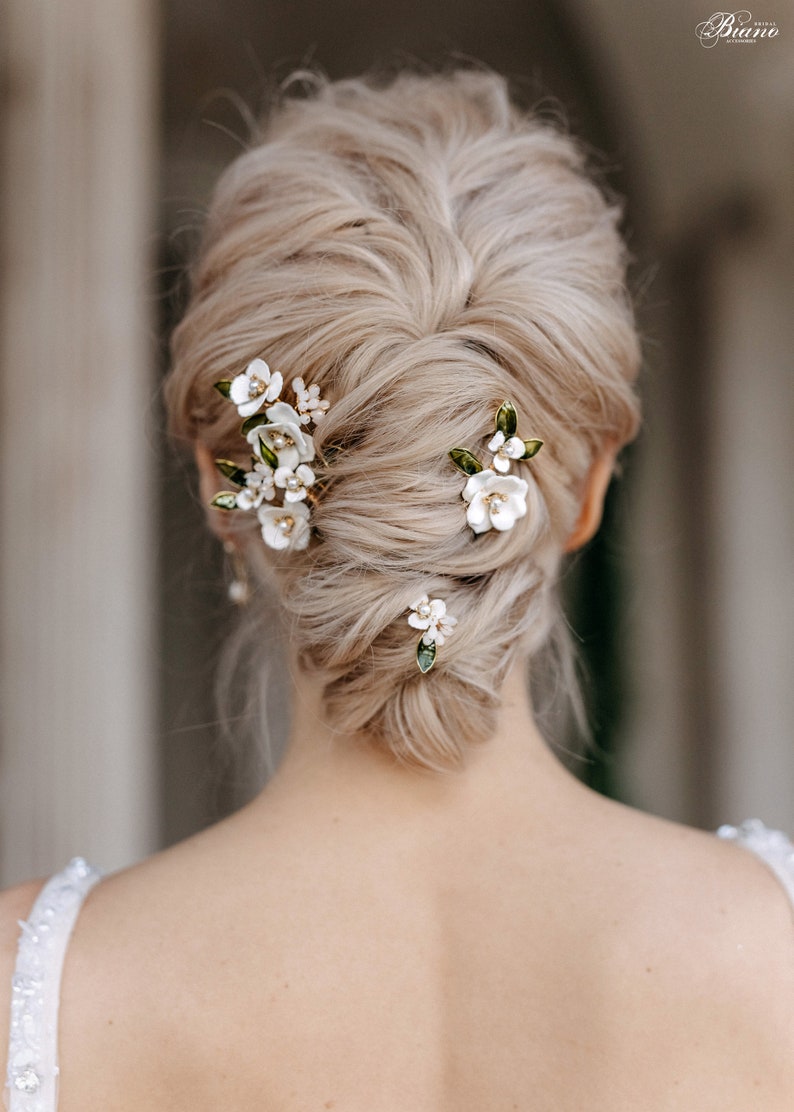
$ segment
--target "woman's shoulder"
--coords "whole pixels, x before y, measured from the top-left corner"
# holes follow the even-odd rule
[[[689,941],[699,934],[708,939],[723,926],[738,929],[754,928],[760,933],[778,931],[782,945],[789,946],[794,939],[794,848],[787,834],[767,827],[757,819],[706,831],[623,808],[624,822],[619,822],[611,846],[614,859],[629,856],[637,883],[646,878],[646,889],[675,908],[685,922],[692,916],[702,926]]]
[[[726,974],[725,962],[740,975],[754,963],[759,988],[771,981],[763,976],[765,965],[771,973],[784,970],[794,957],[794,906],[781,874],[783,867],[794,873],[793,849],[786,835],[767,828],[757,821],[705,831],[604,801],[611,814],[601,826],[593,856],[593,903],[602,900],[623,912],[622,921],[638,940],[643,939],[683,967],[699,967],[703,977],[711,967],[717,980]]]
[[[713,1000],[741,1005],[751,1025],[766,1035],[764,1020],[775,1016],[788,1027],[787,1039],[794,1039],[794,1028],[790,1019],[794,1002],[794,906],[780,866],[792,849],[786,834],[770,830],[757,821],[722,827],[714,833],[644,817],[649,842],[638,839],[636,868],[648,879],[647,920],[638,915],[637,924],[659,942],[660,950],[690,973],[692,988],[712,994]]]
[[[605,976],[615,1018],[615,1040],[625,1040],[629,1057],[640,1063],[652,1048],[661,1071],[654,1079],[661,1084],[665,1070],[679,1072],[681,1088],[704,1077],[715,1088],[708,1100],[692,1089],[687,1107],[714,1107],[714,1092],[724,1090],[724,1107],[788,1108],[794,1091],[794,922],[789,895],[766,861],[723,830],[722,837],[651,816],[626,812],[618,814],[604,849],[609,915],[597,939],[608,963]],[[636,1024],[625,1024],[625,1003],[638,1014]]]
[[[150,985],[145,964],[160,952],[163,961],[151,960],[151,969],[163,973],[169,948],[158,932],[158,910],[168,902],[158,877],[166,851],[117,873],[109,875],[91,891],[101,874],[77,858],[49,878],[23,882],[0,893],[0,1090],[5,1082],[7,1053],[10,1045],[13,978],[19,967],[23,939],[31,936],[35,917],[49,915],[48,929],[62,936],[56,963],[48,970],[60,978],[59,1057],[65,1064],[58,1107],[72,1108],[75,1074],[82,1075],[77,1092],[84,1093],[86,1080],[110,1073],[114,1078],[142,1063],[138,1052],[120,1052],[114,1029],[147,1056],[157,1061],[158,1015],[152,1006],[166,978]],[[138,1001],[149,1004],[153,1030],[147,1036]],[[185,892],[176,894],[175,916],[184,902]],[[131,1082],[139,1106],[146,1101]],[[167,1010],[168,1002],[163,999],[162,1010]],[[111,1006],[123,1001],[123,1009]]]

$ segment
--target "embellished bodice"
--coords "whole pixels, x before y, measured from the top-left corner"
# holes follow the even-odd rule
[[[7,1112],[57,1112],[58,1047],[57,1030],[61,975],[65,953],[78,913],[87,894],[101,877],[101,873],[87,864],[82,858],[74,858],[68,866],[45,884],[34,904],[27,922],[22,922],[12,986],[11,1021],[5,1099]],[[794,906],[794,845],[784,833],[767,828],[758,820],[750,820],[737,827],[726,825],[719,828],[716,836],[741,845],[761,858],[778,878]]]
[[[12,986],[10,1030],[5,1100],[9,1112],[54,1112],[57,1108],[57,1028],[61,975],[65,953],[78,913],[87,894],[102,875],[80,858],[74,858],[65,869],[50,879],[41,890],[26,922],[22,922]]]

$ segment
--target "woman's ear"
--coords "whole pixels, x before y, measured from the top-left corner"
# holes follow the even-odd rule
[[[219,485],[218,474],[212,454],[207,446],[201,441],[197,440],[194,445],[195,458],[200,480],[200,496],[203,503],[208,503],[217,491],[215,488]]]
[[[593,462],[589,470],[585,483],[579,517],[576,524],[565,545],[564,552],[573,552],[588,542],[596,534],[601,522],[605,495],[612,477],[618,448],[617,444],[609,443],[604,450]]]
[[[197,440],[194,445],[196,463],[199,474],[199,493],[202,503],[208,507],[212,499],[223,486],[223,481],[216,467],[213,455],[207,446],[201,441]],[[231,533],[228,511],[213,508],[208,515],[209,524],[213,531],[220,540],[225,543],[229,541]]]

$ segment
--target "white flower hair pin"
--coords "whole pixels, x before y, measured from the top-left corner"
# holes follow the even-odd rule
[[[425,594],[410,604],[407,620],[412,627],[423,631],[416,648],[416,657],[419,668],[422,673],[428,672],[435,662],[438,646],[443,645],[445,640],[454,630],[457,620],[446,612],[446,604],[441,598],[431,599]]]
[[[270,547],[281,550],[300,550],[307,547],[311,535],[309,501],[314,499],[315,473],[309,465],[316,460],[313,438],[305,429],[306,425],[320,421],[328,411],[330,403],[320,398],[319,386],[306,386],[301,377],[292,379],[295,407],[280,399],[284,383],[280,372],[272,372],[264,360],[256,358],[234,379],[215,382],[215,388],[236,406],[243,421],[241,432],[251,446],[251,469],[247,471],[230,460],[215,459],[216,467],[239,489],[217,493],[209,503],[218,509],[256,512],[264,541]],[[274,503],[280,492],[282,504],[264,505]],[[260,410],[269,402],[273,403],[261,415]]]
[[[466,518],[475,535],[494,529],[504,532],[511,529],[517,519],[525,515],[528,484],[524,479],[508,474],[512,461],[532,459],[544,445],[540,439],[522,439],[517,434],[517,412],[512,402],[505,400],[497,411],[495,419],[495,432],[488,444],[488,449],[493,455],[492,468],[484,468],[482,462],[468,450],[454,447],[448,454],[456,468],[469,478],[461,496],[467,504]]]
[[[257,358],[247,365],[247,369],[228,383],[228,390],[220,388],[227,386],[225,382],[215,384],[217,388],[237,406],[239,414],[242,418],[247,418],[258,411],[264,403],[274,401],[279,395],[283,385],[283,377],[279,372],[271,373],[269,366],[263,359]]]

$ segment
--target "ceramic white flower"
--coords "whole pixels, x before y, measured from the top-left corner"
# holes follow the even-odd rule
[[[292,387],[297,399],[297,406],[300,416],[300,420],[304,425],[311,421],[315,423],[319,422],[330,407],[330,403],[320,398],[320,388],[315,383],[307,388],[302,377],[297,377],[292,380]]]
[[[253,470],[245,474],[245,486],[237,492],[236,499],[237,507],[244,510],[258,509],[264,500],[273,500],[275,493],[274,474],[273,469],[261,461],[254,464]]]
[[[239,415],[244,418],[252,417],[264,404],[277,400],[283,385],[283,377],[280,372],[271,372],[269,366],[264,360],[257,358],[250,363],[242,374],[236,376],[229,385],[229,398],[237,406]]]
[[[413,627],[424,631],[421,640],[425,645],[434,642],[439,646],[443,645],[446,637],[452,634],[454,627],[457,623],[457,619],[446,613],[446,603],[439,598],[430,600],[426,594],[409,605],[411,612],[408,616],[408,622]]]
[[[284,402],[278,402],[265,411],[268,423],[257,425],[247,433],[247,440],[253,447],[255,453],[259,455],[259,440],[261,436],[268,448],[276,454],[279,466],[295,469],[299,463],[308,463],[315,459],[314,439],[300,428],[300,417],[293,407]]]
[[[529,487],[525,480],[509,475],[500,475],[489,469],[485,469],[470,476],[463,491],[463,497],[468,504],[466,514],[468,523],[476,535],[494,528],[499,531],[506,531],[512,528],[516,520],[526,514],[526,495]]]
[[[493,466],[498,471],[504,473],[509,472],[511,460],[519,460],[524,456],[526,449],[524,441],[519,436],[513,436],[506,438],[504,432],[498,430],[488,444],[488,450],[494,453]]]
[[[281,506],[260,506],[257,512],[263,539],[269,547],[281,550],[301,550],[306,548],[310,540],[309,509],[304,502],[295,502]]]
[[[517,412],[512,402],[505,400],[495,414],[495,432],[487,446],[493,453],[493,469],[484,469],[481,461],[468,449],[457,447],[450,449],[448,454],[455,467],[469,477],[462,495],[467,504],[467,521],[476,535],[494,528],[499,531],[510,530],[517,519],[526,514],[526,497],[528,486],[526,481],[508,474],[511,460],[531,460],[544,445],[541,439],[525,440],[517,436]]]
[[[296,502],[307,498],[307,489],[315,482],[315,473],[305,464],[301,463],[294,469],[281,466],[274,472],[274,481],[276,486],[285,490],[284,497],[286,502]]]

